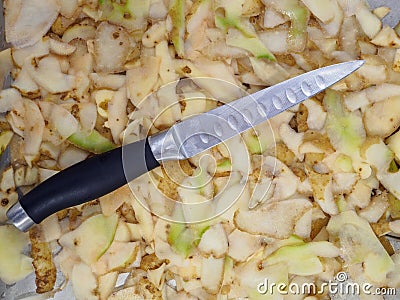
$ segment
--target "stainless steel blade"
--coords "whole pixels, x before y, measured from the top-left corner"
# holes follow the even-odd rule
[[[207,112],[196,116],[174,125],[168,130],[149,138],[150,145],[157,161],[162,161],[189,158],[261,123],[315,95],[347,76],[363,65],[364,61],[358,60],[333,65],[315,70],[290,79],[278,84],[251,94]]]

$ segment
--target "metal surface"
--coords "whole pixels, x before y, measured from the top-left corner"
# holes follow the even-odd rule
[[[10,165],[11,161],[10,153],[10,149],[8,146],[3,152],[1,155],[0,160],[0,174]]]
[[[7,216],[8,218],[12,223],[16,227],[20,230],[24,232],[28,231],[29,229],[35,225],[35,223],[28,215],[25,210],[21,207],[20,202],[16,202],[7,212]]]
[[[382,19],[382,23],[391,27],[395,27],[399,22],[399,7],[400,1],[398,0],[367,0],[371,9],[376,9],[374,8],[385,6],[385,7],[389,7],[391,10],[388,15],[387,15]]]
[[[290,79],[278,84],[251,94],[207,112],[196,116],[174,125],[170,129],[150,138],[149,142],[155,157],[158,161],[175,160],[189,158],[259,124],[317,94],[350,74],[363,65],[364,61],[358,60],[333,65],[315,70]]]
[[[0,10],[0,51],[5,49],[9,47],[9,45],[6,41],[5,35],[5,31],[4,24],[5,24],[4,19],[4,14],[3,1],[1,1]]]

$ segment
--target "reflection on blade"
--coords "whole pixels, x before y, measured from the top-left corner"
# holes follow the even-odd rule
[[[362,66],[365,61],[360,60],[328,66],[306,73],[239,99],[197,116],[193,117],[175,125],[168,130],[156,136],[150,137],[150,143],[156,159],[160,161],[189,158],[263,122],[313,96],[336,83]]]

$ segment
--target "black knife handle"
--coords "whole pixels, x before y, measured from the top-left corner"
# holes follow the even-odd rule
[[[21,213],[25,213],[34,223],[38,224],[50,215],[63,209],[84,203],[109,193],[125,184],[135,178],[158,166],[158,162],[154,157],[147,139],[143,140],[120,147],[99,155],[94,156],[76,164],[58,173],[46,180],[21,198],[15,207],[10,209],[7,213],[9,220],[14,223],[17,227],[23,231],[27,230],[35,224],[21,225]],[[24,212],[18,211],[22,208]]]

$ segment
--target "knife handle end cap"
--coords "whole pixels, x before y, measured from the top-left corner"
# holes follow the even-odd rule
[[[17,202],[7,211],[7,216],[10,222],[14,224],[15,227],[24,232],[28,231],[31,228],[36,224],[29,216],[20,204],[21,203]]]

